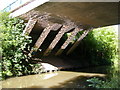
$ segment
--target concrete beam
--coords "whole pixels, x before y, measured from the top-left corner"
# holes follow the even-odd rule
[[[68,49],[67,55],[74,51],[74,49],[78,46],[80,42],[88,33],[91,29],[87,30],[85,30],[81,36],[79,38],[69,50]]]
[[[37,41],[34,46],[35,49],[38,49],[42,44],[47,36],[51,30],[55,30],[60,28],[62,25],[58,24],[54,24],[51,26],[49,26],[44,29],[42,33],[39,37]],[[35,50],[31,50],[31,54],[33,51]]]
[[[64,43],[61,47],[57,52],[55,55],[58,56],[56,55],[60,55],[69,44],[71,42],[78,32],[83,30],[84,29],[75,28],[74,31],[71,32],[71,34]]]
[[[29,35],[35,25],[37,21],[37,19],[30,18],[23,32],[23,34]]]
[[[69,26],[63,25],[63,26],[56,36],[47,49],[44,54],[44,56],[48,56],[49,54],[53,49],[59,41],[66,31],[69,31],[75,28],[73,26]]]
[[[13,10],[11,12],[10,16],[15,17],[19,16],[26,13],[35,8],[45,3],[46,2],[50,1],[48,0],[31,0],[27,2]]]

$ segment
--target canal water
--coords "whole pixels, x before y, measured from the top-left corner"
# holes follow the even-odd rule
[[[49,73],[46,73],[34,75],[22,76],[20,77],[10,78],[1,82],[2,84],[2,88],[83,88],[88,86],[88,82],[87,84],[86,80],[92,77],[96,77],[105,78],[110,72],[110,68],[109,66],[105,67],[107,66],[102,67],[104,66],[100,67],[81,69],[72,71],[61,71]]]

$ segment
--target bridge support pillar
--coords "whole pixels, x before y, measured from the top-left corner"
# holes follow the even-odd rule
[[[26,26],[24,32],[23,30],[23,34],[29,35],[35,25],[37,21],[37,19],[30,18]]]
[[[71,34],[64,43],[61,47],[57,52],[55,55],[58,56],[56,55],[60,55],[69,44],[73,39],[78,32],[83,30],[84,29],[75,28],[74,31],[71,32]]]
[[[44,54],[44,56],[48,56],[49,54],[53,49],[61,38],[64,34],[64,33],[73,29],[75,28],[72,26],[67,26],[63,25],[63,26],[54,39],[47,49]]]
[[[87,30],[85,30],[81,36],[79,38],[69,50],[68,49],[67,55],[74,51],[74,50],[79,44],[82,39],[88,34],[91,29]]]
[[[35,48],[36,51],[42,44],[47,36],[51,30],[56,30],[60,28],[62,26],[59,24],[54,24],[51,26],[49,26],[44,29],[41,35],[40,35],[33,48]],[[31,54],[33,51],[35,50],[31,50]]]

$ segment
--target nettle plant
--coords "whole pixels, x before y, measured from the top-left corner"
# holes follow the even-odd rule
[[[0,48],[0,52],[2,52],[2,60],[0,60],[1,64],[0,62],[1,69],[0,73],[1,75],[1,79],[4,79],[10,76],[17,76],[29,74],[33,73],[32,68],[34,65],[35,64],[31,64],[28,55],[24,54],[23,52],[26,48],[26,50],[30,50],[30,46],[29,45],[32,41],[29,36],[25,35],[22,33],[24,29],[25,25],[23,20],[17,18],[13,18],[9,17],[9,13],[3,12],[5,13],[0,13],[0,41],[1,39],[0,43],[1,47]]]

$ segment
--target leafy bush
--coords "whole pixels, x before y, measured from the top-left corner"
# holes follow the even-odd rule
[[[89,85],[89,87],[100,88],[120,88],[120,77],[119,79],[120,72],[116,74],[115,73],[113,77],[111,77],[110,81],[109,79],[105,81],[101,80],[100,79],[95,77],[87,80],[87,82],[91,83]]]
[[[114,62],[115,58],[116,60],[117,55],[118,43],[118,39],[114,26],[108,26],[110,27],[105,27],[96,29],[93,31],[92,32],[93,35],[95,40],[92,42],[92,46],[90,45],[94,51],[93,53],[94,53],[97,58],[96,60],[100,60],[102,62],[99,64],[103,64],[101,63],[105,64],[110,62]]]
[[[0,66],[2,66],[1,69],[0,73],[2,78],[0,79],[5,79],[6,77],[13,76],[17,76],[29,74],[33,73],[32,68],[34,65],[30,63],[30,60],[27,55],[23,53],[24,50],[27,49],[25,50],[30,50],[30,48],[28,44],[32,43],[30,38],[32,38],[26,35],[23,35],[22,33],[25,26],[24,21],[20,19],[16,18],[13,18],[9,17],[9,13],[3,12],[5,13],[0,13],[0,41],[1,39],[0,43],[1,47],[0,46],[0,51],[2,54],[2,60],[0,60]]]
[[[118,60],[117,55],[118,45],[118,41],[117,34],[115,30],[115,27],[113,26],[107,26],[109,27],[104,27],[96,29],[94,29],[90,32],[89,33],[81,42],[80,44],[70,56],[74,57],[74,58],[76,57],[82,60],[79,61],[86,60],[88,62],[89,62],[90,65],[106,65],[111,64],[117,60]],[[75,37],[77,38],[82,34],[79,34]]]
[[[87,82],[91,83],[87,86],[95,88],[100,88],[104,82],[105,81],[103,81],[98,78],[94,77],[92,78],[87,80]]]
[[[109,69],[111,70],[106,74],[108,74],[106,78],[106,79],[103,80],[99,78],[95,77],[89,79],[86,81],[90,83],[88,85],[89,87],[100,88],[120,88],[120,77],[119,79],[120,73],[120,69],[117,67],[113,66]]]

